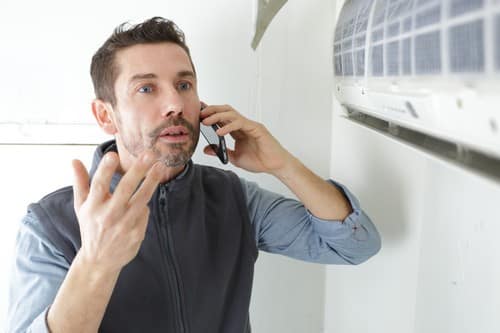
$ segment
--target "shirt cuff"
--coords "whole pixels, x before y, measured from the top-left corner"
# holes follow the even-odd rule
[[[313,224],[314,230],[324,237],[332,239],[344,239],[355,235],[354,239],[363,240],[367,238],[366,230],[362,227],[363,215],[359,201],[344,185],[330,179],[328,182],[335,186],[345,195],[351,206],[353,211],[343,220],[330,220],[318,218],[308,211],[309,216]]]
[[[27,333],[50,333],[50,331],[47,324],[47,316],[50,306],[37,316],[29,327],[27,331]]]

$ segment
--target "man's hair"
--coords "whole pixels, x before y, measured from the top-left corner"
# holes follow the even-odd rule
[[[195,71],[189,50],[185,42],[185,37],[183,32],[179,29],[175,23],[167,19],[160,17],[154,17],[139,24],[131,25],[127,22],[123,23],[116,28],[113,33],[98,50],[92,58],[90,72],[96,97],[115,106],[116,104],[116,97],[114,89],[114,85],[119,73],[119,68],[115,58],[118,51],[133,45],[142,44],[152,44],[156,43],[169,42],[177,44],[185,50],[188,56],[194,71]]]

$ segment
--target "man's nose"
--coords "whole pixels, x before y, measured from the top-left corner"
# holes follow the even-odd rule
[[[165,103],[162,108],[162,116],[164,117],[177,116],[181,116],[183,112],[184,106],[183,100],[177,91],[173,91],[175,92],[169,92],[165,98]]]

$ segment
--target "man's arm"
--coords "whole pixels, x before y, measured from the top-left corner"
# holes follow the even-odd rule
[[[7,324],[6,333],[22,333],[26,332],[39,333],[47,333],[46,320],[46,313],[49,306],[52,302],[70,266],[62,253],[57,250],[41,228],[36,217],[31,211],[21,221],[16,240],[15,257],[10,276]]]
[[[242,182],[245,191],[257,242],[259,249],[313,262],[337,264],[357,264],[366,260],[380,250],[380,237],[375,227],[367,215],[362,211],[356,198],[344,187],[323,180],[306,167],[283,147],[262,124],[255,122],[244,117],[228,105],[206,107],[202,115],[204,125],[210,125],[217,123],[223,126],[216,132],[220,135],[230,134],[235,140],[234,150],[228,150],[229,160],[236,166],[252,172],[265,172],[273,175],[282,181],[298,198],[300,202],[258,188],[257,186]],[[215,155],[207,145],[204,150],[206,154]]]
[[[347,197],[354,211],[342,221],[320,219],[309,212],[301,202],[261,188],[255,183],[240,179],[246,200],[250,218],[254,232],[256,243],[259,249],[268,252],[283,255],[305,261],[326,264],[359,264],[367,260],[380,250],[381,242],[379,233],[369,217],[364,213],[357,198],[343,185],[332,180],[324,182],[330,186],[335,187]]]
[[[275,171],[274,175],[284,183],[298,198],[311,213],[316,217],[321,219],[342,222],[348,215],[352,213],[352,208],[346,197],[334,186],[326,182],[306,167],[298,160],[295,157],[291,156],[283,169]]]

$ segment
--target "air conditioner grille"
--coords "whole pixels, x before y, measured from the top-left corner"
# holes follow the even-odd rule
[[[334,60],[336,76],[353,77],[366,76],[371,77],[421,75],[448,75],[497,73],[500,69],[500,0],[348,0],[344,5],[338,21],[334,39]],[[492,48],[485,48],[487,44],[491,44]]]

